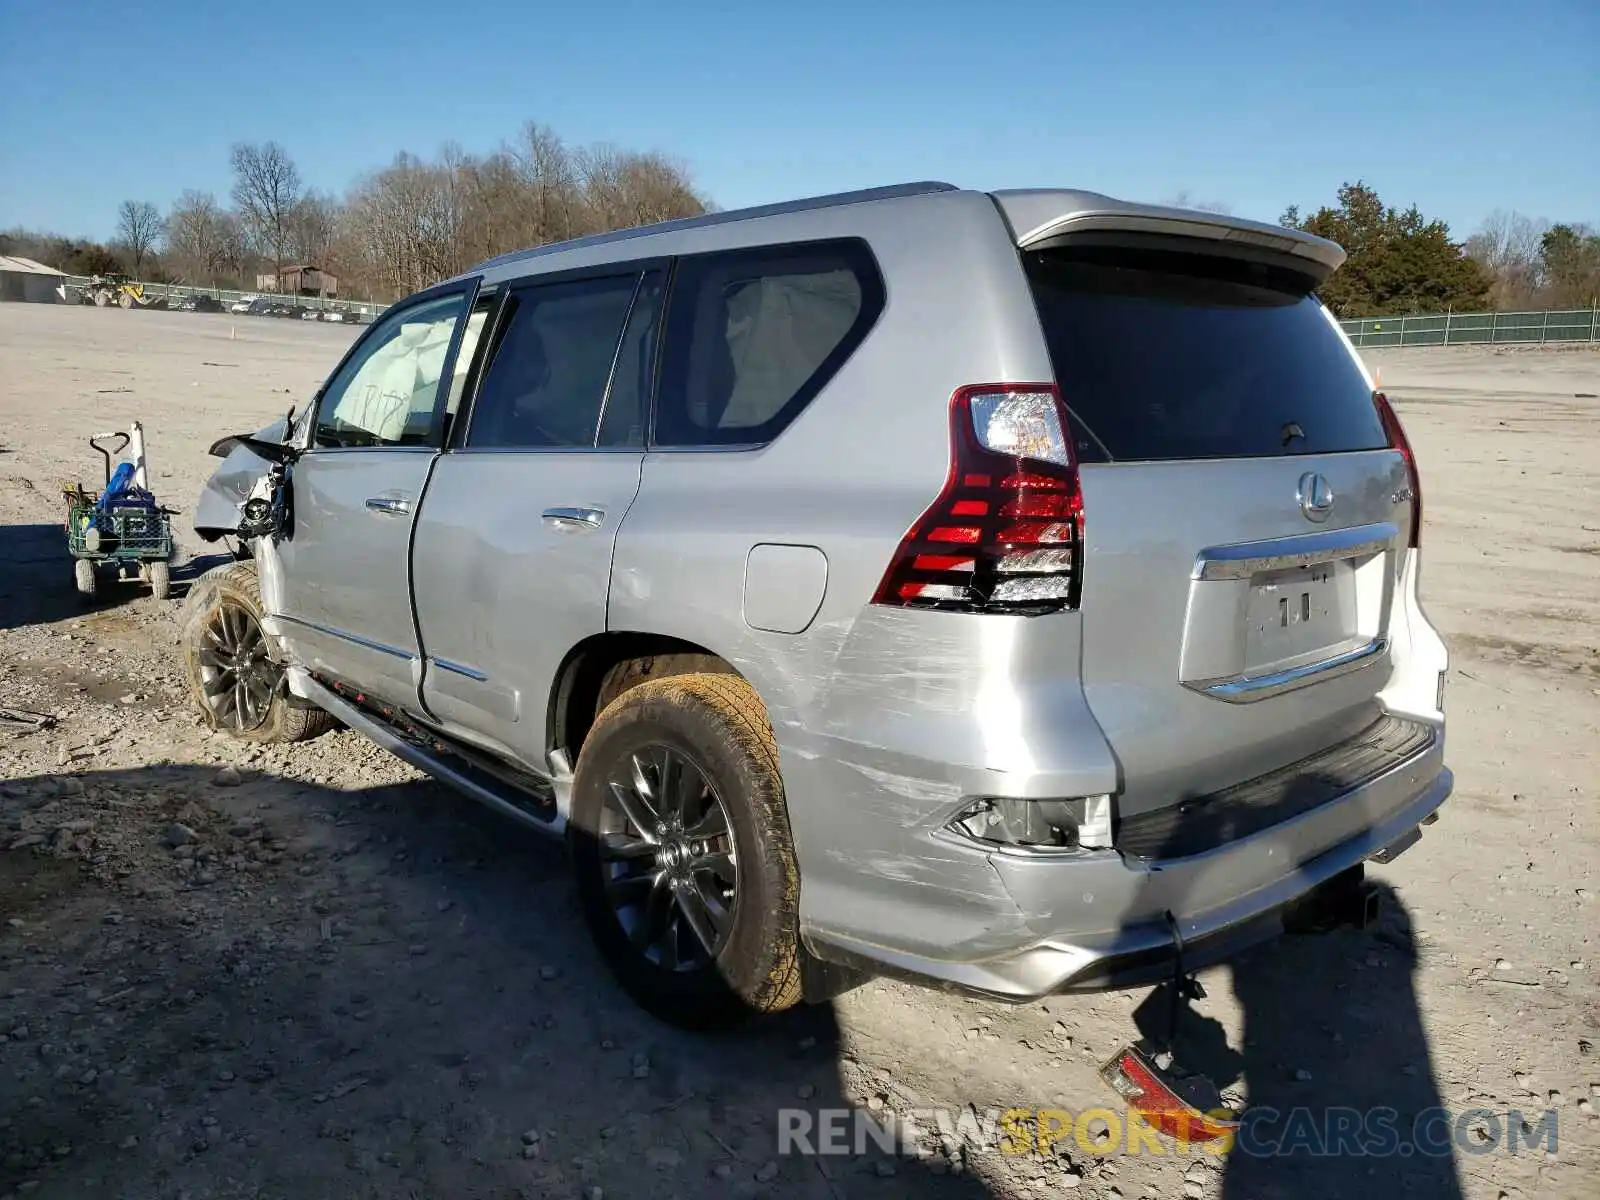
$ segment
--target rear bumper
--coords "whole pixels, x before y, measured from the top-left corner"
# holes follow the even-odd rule
[[[1171,975],[1175,943],[1165,914],[1172,913],[1183,941],[1185,969],[1196,969],[1219,962],[1282,931],[1285,915],[1314,890],[1366,860],[1405,850],[1450,794],[1454,778],[1442,764],[1442,738],[1431,749],[1393,771],[1314,810],[1241,841],[1188,858],[1144,863],[1109,851],[1068,856],[986,855],[1019,920],[988,927],[982,954],[969,953],[978,946],[896,946],[838,929],[807,928],[806,944],[818,958],[958,990],[1021,1002],[1060,992],[1141,986]],[[992,948],[1002,936],[1013,942],[1008,948]]]

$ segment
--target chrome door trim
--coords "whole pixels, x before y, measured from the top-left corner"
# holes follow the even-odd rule
[[[347,632],[328,627],[283,613],[275,613],[270,616],[272,620],[288,623],[404,660],[411,660],[414,656],[411,652]]]
[[[371,511],[386,515],[409,515],[412,510],[412,502],[408,499],[389,497],[371,497],[364,501],[365,508]]]
[[[428,662],[442,670],[479,682],[488,682],[488,675],[474,668],[444,659],[429,656]]]
[[[1339,559],[1363,557],[1393,549],[1398,535],[1398,527],[1391,523],[1384,522],[1341,529],[1203,549],[1196,557],[1191,576],[1194,580],[1246,579],[1259,572],[1307,566]]]

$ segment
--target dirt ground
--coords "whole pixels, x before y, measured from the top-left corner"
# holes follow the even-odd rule
[[[1111,993],[1009,1008],[882,981],[729,1037],[686,1036],[643,1017],[613,985],[581,929],[561,850],[445,792],[348,731],[293,749],[254,750],[204,733],[185,711],[173,638],[176,601],[157,604],[132,584],[86,611],[74,595],[59,524],[61,480],[99,478],[85,436],[138,417],[146,426],[158,494],[191,511],[215,436],[255,428],[308,396],[355,331],[258,319],[0,304],[0,706],[53,713],[48,731],[0,727],[0,1196],[165,1198],[792,1196],[1104,1197],[1590,1197],[1600,1194],[1600,949],[1600,353],[1452,349],[1373,353],[1420,453],[1426,509],[1424,600],[1452,650],[1449,751],[1457,793],[1417,846],[1371,875],[1385,886],[1384,916],[1375,929],[1287,939],[1204,976],[1209,993],[1185,1039],[1236,1099],[1278,1110],[1393,1107],[1401,1124],[1436,1106],[1460,1117],[1461,1146],[1451,1155],[1224,1157],[1174,1147],[1102,1154],[1073,1135],[1042,1153],[1001,1153],[982,1126],[991,1109],[1094,1109],[1115,1099],[1095,1073],[1112,1048],[1132,1037],[1140,993]],[[857,1109],[905,1130],[910,1150],[823,1158],[778,1154],[779,1109]]]

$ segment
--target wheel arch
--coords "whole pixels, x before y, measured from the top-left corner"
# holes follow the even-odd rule
[[[737,675],[761,690],[734,662],[710,647],[670,635],[633,631],[610,631],[585,638],[569,650],[557,672],[549,699],[547,715],[547,745],[566,754],[568,762],[575,765],[580,749],[602,707],[602,689],[615,669],[630,663],[640,664],[639,675],[622,690],[650,678],[659,678],[696,669]]]

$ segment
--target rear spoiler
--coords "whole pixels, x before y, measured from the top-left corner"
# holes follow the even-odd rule
[[[1089,239],[1103,244],[1114,239],[1147,244],[1154,240],[1211,243],[1206,249],[1214,253],[1271,262],[1309,277],[1314,288],[1325,280],[1345,261],[1345,252],[1337,243],[1300,231],[1209,212],[1131,203],[1093,192],[1048,189],[999,191],[991,194],[1021,250],[1041,250]]]

